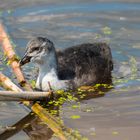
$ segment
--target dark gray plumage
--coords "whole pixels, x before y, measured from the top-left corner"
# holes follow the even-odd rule
[[[94,44],[86,43],[88,44],[84,44],[73,46],[62,51],[57,52],[58,60],[59,71],[59,75],[60,79],[75,79],[71,82],[77,87],[83,85],[92,85],[96,83],[111,83],[111,72],[113,69],[113,65],[111,52],[109,46],[105,43],[92,43]]]

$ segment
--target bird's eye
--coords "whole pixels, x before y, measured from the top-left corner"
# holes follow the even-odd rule
[[[34,47],[36,48],[32,48],[32,51],[38,51],[39,49],[39,47]]]

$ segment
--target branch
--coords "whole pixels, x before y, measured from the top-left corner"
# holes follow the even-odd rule
[[[17,91],[22,91],[19,87],[14,84],[10,79],[0,72],[0,85],[4,88],[8,90]]]
[[[32,90],[30,85],[26,82],[21,70],[19,66],[18,60],[15,58],[17,58],[15,53],[9,40],[9,38],[7,34],[4,29],[3,25],[1,23],[0,26],[0,31],[2,43],[2,46],[5,54],[6,54],[10,61],[10,64],[20,84],[21,85],[27,90],[31,91]],[[60,139],[65,140],[66,140],[66,138],[63,131],[62,125],[50,114],[43,108],[37,103],[36,103],[32,105],[30,102],[24,101],[23,104],[27,106],[40,117],[40,119],[46,123],[56,134],[57,135],[58,135]]]
[[[0,91],[0,101],[23,101],[27,100],[28,101],[43,100],[49,96],[50,96],[50,93],[48,92],[30,92],[32,91],[28,92],[29,91],[25,92],[27,91],[22,92],[24,91],[18,92],[4,91]]]
[[[8,58],[10,62],[11,67],[13,70],[13,71],[15,74],[20,85],[24,87],[26,90],[30,90],[31,91],[32,89],[30,85],[26,82],[22,72],[19,66],[18,60],[16,55],[12,47],[11,43],[9,39],[9,37],[4,29],[4,27],[1,23],[0,26],[0,35],[2,46],[4,53]]]

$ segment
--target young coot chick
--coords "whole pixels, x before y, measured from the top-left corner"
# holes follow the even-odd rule
[[[50,90],[49,89],[48,81],[54,90],[63,89],[65,90],[78,88],[79,87],[83,85],[93,85],[97,83],[111,83],[111,72],[113,68],[113,65],[111,52],[109,46],[105,43],[88,43],[70,47],[66,49],[60,51],[56,51],[56,50],[53,43],[49,39],[42,37],[36,37],[29,41],[27,45],[26,51],[23,57],[20,62],[20,65],[24,65],[26,63],[30,62],[30,61],[36,64],[39,69],[39,72],[36,84],[36,88],[37,88],[44,91]]]

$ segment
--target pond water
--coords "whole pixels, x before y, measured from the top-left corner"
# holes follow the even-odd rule
[[[140,136],[139,130],[140,126],[140,52],[140,15],[139,17],[140,9],[140,4],[139,0],[132,1],[130,0],[123,0],[115,2],[112,0],[97,0],[95,1],[89,0],[85,2],[83,0],[69,1],[60,0],[59,2],[56,0],[33,0],[29,1],[27,0],[23,1],[13,0],[8,1],[0,1],[0,18],[6,27],[8,32],[16,47],[15,49],[19,56],[22,56],[24,52],[26,44],[31,37],[36,36],[45,36],[54,42],[56,48],[61,49],[74,45],[89,42],[105,41],[109,43],[111,48],[114,62],[114,69],[112,73],[114,88],[107,92],[106,92],[104,96],[99,98],[93,98],[86,100],[80,101],[80,107],[76,108],[71,108],[69,103],[66,103],[62,106],[60,115],[63,120],[65,125],[74,129],[76,129],[82,134],[90,139],[99,140],[109,139],[112,140],[137,140]],[[20,104],[14,103],[0,102],[0,124],[1,128],[15,123],[28,113],[29,111],[19,105]],[[9,139],[29,139],[28,135],[23,130],[18,133]],[[31,64],[24,67],[25,71],[31,76],[31,70],[33,70],[33,66]],[[11,77],[11,71],[4,65],[4,73]],[[81,117],[78,119],[72,119],[73,114]],[[4,64],[0,64],[1,68]]]

